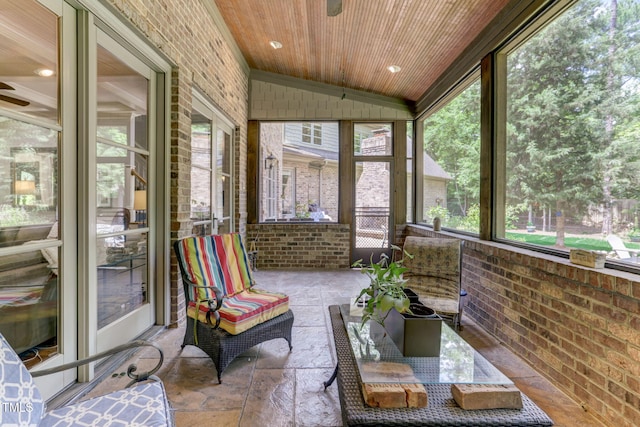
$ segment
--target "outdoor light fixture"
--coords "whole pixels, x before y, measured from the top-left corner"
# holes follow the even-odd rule
[[[271,40],[269,44],[275,49],[279,49],[283,47],[282,43],[281,43],[278,41],[273,40],[272,42]]]
[[[402,69],[398,66],[396,65],[392,65],[386,68],[392,73],[396,73],[400,71]]]
[[[270,170],[273,169],[273,165],[276,158],[271,152],[268,157],[265,158],[265,168]]]

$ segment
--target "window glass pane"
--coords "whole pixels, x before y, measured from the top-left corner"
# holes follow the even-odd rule
[[[191,139],[192,143],[191,160],[192,165],[191,176],[191,196],[190,200],[191,210],[191,217],[194,221],[211,220],[211,210],[212,196],[211,192],[212,180],[212,120],[195,110],[192,113],[192,118]]]
[[[97,135],[99,139],[103,139],[117,144],[126,145],[146,150],[148,149],[147,122],[148,79],[138,73],[102,46],[98,45],[98,83],[97,87],[98,107],[98,128]]]
[[[233,205],[231,166],[232,162],[231,149],[231,135],[219,127],[217,133],[217,156],[216,160],[218,166],[216,184],[216,217],[218,220],[218,233],[232,232],[232,203]]]
[[[230,209],[231,204],[229,199],[230,191],[230,181],[227,176],[223,175],[218,175],[216,185],[216,198],[218,202],[217,205],[216,216],[219,220],[223,220],[230,217],[231,214]]]
[[[212,230],[212,226],[211,222],[207,223],[199,224],[193,226],[192,229],[192,234],[195,236],[205,236],[210,235],[214,232]]]
[[[192,153],[191,158],[192,166],[195,166],[206,169],[211,169],[211,120],[194,111],[192,115],[191,141],[192,145]]]
[[[630,262],[631,254],[615,250],[616,241],[608,242],[607,236],[618,237],[622,244],[632,248],[640,248],[630,240],[639,232],[638,205],[640,182],[640,145],[638,141],[640,125],[640,87],[637,50],[640,46],[637,34],[639,18],[636,2],[601,1],[580,1],[508,55],[506,170],[506,193],[502,234],[508,239],[559,249],[577,248],[606,251],[622,262]]]
[[[231,135],[220,129],[218,129],[217,134],[217,153],[218,171],[227,175],[231,173]]]
[[[59,297],[58,284],[60,249],[58,218],[59,206],[59,131],[50,129],[58,124],[59,99],[58,94],[58,18],[34,0],[25,0],[19,2],[3,1],[0,16],[0,45],[3,49],[0,64],[0,248],[5,248],[5,255],[0,256],[0,331],[29,368],[58,353],[57,341]],[[8,111],[30,116],[32,122],[40,124],[29,124],[6,117]],[[44,69],[50,70],[50,76],[43,75]]]
[[[52,130],[6,118],[0,116],[0,228],[5,230],[10,227],[21,227],[39,224],[45,224],[50,228],[55,221],[58,204],[58,133]],[[12,237],[5,233],[5,242],[8,246],[32,239],[22,232]]]
[[[283,215],[295,215],[295,170],[291,169],[284,169],[282,175],[282,187],[281,200],[282,204],[281,211]]]
[[[339,128],[337,122],[261,122],[260,127],[260,221],[337,221],[339,192],[338,184]]]
[[[58,123],[58,45],[57,16],[32,0],[22,1],[3,1],[0,16],[0,46],[2,46],[2,60],[0,60],[0,107],[47,120],[53,123]]]
[[[426,222],[432,224],[435,217],[440,217],[442,227],[475,233],[479,233],[480,137],[480,82],[477,80],[424,120],[423,182],[423,217]]]
[[[125,192],[124,188],[125,174],[125,163],[97,163],[97,187],[96,200],[99,211],[103,208],[120,207],[125,208]],[[101,230],[98,227],[98,232],[108,232],[110,231]]]
[[[391,134],[392,128],[391,124],[378,124],[380,123],[364,124],[354,124],[354,155],[371,156],[388,156],[392,155],[392,136]]]
[[[149,163],[147,119],[149,80],[135,58],[122,52],[116,55],[104,46],[97,45],[97,82],[96,209],[96,225],[98,237],[96,241],[96,259],[98,286],[98,329],[102,328],[116,321],[149,301],[147,276],[148,270],[147,235],[144,230],[147,226]],[[141,71],[134,69],[137,64]],[[114,45],[109,48],[119,49]]]
[[[148,301],[147,256],[147,233],[117,235],[97,239],[96,250],[97,257],[98,297],[99,301],[98,308],[98,328],[102,328],[137,308]]]
[[[58,262],[58,247],[50,248],[5,256],[0,256],[0,331],[20,356],[27,367],[31,367],[57,352],[58,279],[57,268],[51,262]],[[52,258],[50,263],[46,258]]]

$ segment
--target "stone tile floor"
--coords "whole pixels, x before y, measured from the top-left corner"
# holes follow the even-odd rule
[[[223,372],[222,384],[218,384],[214,364],[201,350],[191,346],[180,349],[185,327],[166,330],[152,339],[164,352],[165,361],[158,374],[163,381],[175,413],[176,425],[187,427],[206,425],[250,427],[259,426],[342,426],[337,382],[325,391],[322,384],[331,374],[335,365],[335,355],[328,312],[328,305],[345,303],[367,284],[367,278],[358,271],[342,270],[326,271],[257,271],[254,276],[260,288],[288,293],[295,318],[293,330],[293,350],[289,353],[286,341],[279,339],[260,344],[235,359]],[[461,335],[505,374],[552,418],[556,426],[596,427],[602,425],[520,359],[515,356],[468,318],[463,315]],[[123,388],[128,381],[128,377],[110,376],[93,389],[88,397]],[[154,367],[158,352],[144,350],[133,357],[140,371]],[[118,368],[117,373],[125,371],[130,361]]]

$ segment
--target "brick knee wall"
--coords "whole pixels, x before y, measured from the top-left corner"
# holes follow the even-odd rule
[[[248,248],[253,240],[257,237],[256,248],[258,250],[257,269],[310,269],[333,268],[338,269],[350,267],[350,226],[344,224],[304,222],[300,224],[247,224],[246,244]]]
[[[640,335],[640,276],[609,269],[593,269],[572,264],[564,259],[495,243],[467,239],[463,251],[463,288],[469,293],[465,300],[464,315],[471,318],[563,391],[608,426],[622,426],[635,425],[640,416]],[[417,227],[408,226],[407,234],[436,235],[432,231]]]

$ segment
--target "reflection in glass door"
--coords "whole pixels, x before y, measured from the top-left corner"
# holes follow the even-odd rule
[[[62,194],[72,194],[76,187],[73,177],[75,171],[76,119],[68,107],[68,100],[75,100],[76,94],[73,79],[66,79],[67,85],[62,96],[61,76],[74,68],[75,40],[69,33],[76,34],[75,11],[59,2],[40,2],[32,0],[2,2],[0,17],[0,45],[3,53],[0,62],[0,332],[18,354],[28,369],[47,369],[75,360],[77,347],[76,334],[76,294],[75,200],[63,199]],[[46,400],[76,379],[76,371],[69,371],[35,380]],[[0,392],[1,411],[6,411],[7,401]]]
[[[232,212],[232,199],[231,195],[232,187],[231,185],[232,181],[231,168],[232,168],[231,157],[231,129],[218,121],[217,125],[216,162],[216,199],[215,208],[217,223],[218,233],[228,233],[234,231]]]
[[[196,99],[194,99],[192,112],[191,135],[191,194],[190,198],[191,208],[190,216],[193,223],[192,234],[202,236],[217,233],[212,214],[212,131],[212,120],[200,111],[204,110]]]
[[[150,302],[152,297],[149,276],[150,268],[148,239],[151,220],[148,189],[153,187],[150,181],[149,90],[153,77],[151,70],[103,33],[98,32],[97,57],[96,200],[96,230],[97,236],[95,245],[97,284],[97,325],[99,332],[99,348],[107,348],[135,337],[154,323],[153,311]]]
[[[193,222],[193,235],[199,235],[220,234],[234,231],[232,201],[232,133],[231,128],[201,94],[194,92],[193,101],[191,136],[192,145],[191,156],[191,218]]]

